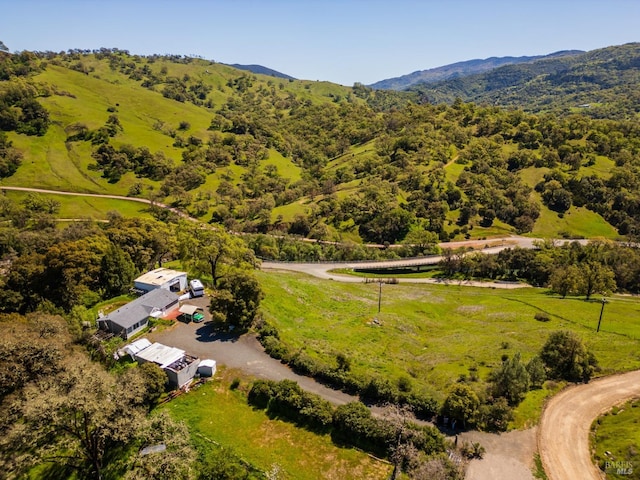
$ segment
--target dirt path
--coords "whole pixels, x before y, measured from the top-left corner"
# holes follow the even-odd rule
[[[640,396],[640,370],[602,378],[587,384],[570,387],[553,397],[544,409],[538,432],[538,449],[549,480],[579,479],[583,480],[604,478],[601,472],[592,462],[589,441],[590,426],[595,419],[613,406],[634,397]]]

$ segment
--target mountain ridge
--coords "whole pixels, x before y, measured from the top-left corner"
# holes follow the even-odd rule
[[[229,64],[227,65],[237,69],[242,70],[248,71],[252,73],[259,74],[290,80],[296,80],[296,78],[273,69],[261,65],[255,64],[241,65],[243,64]]]
[[[494,56],[483,59],[474,59],[457,62],[429,69],[416,71],[409,74],[382,80],[368,86],[375,89],[392,90],[404,90],[418,84],[427,83],[433,83],[446,80],[489,71],[502,66],[507,65],[523,63],[528,63],[547,58],[555,58],[565,56],[577,55],[586,52],[579,50],[564,50],[545,55],[512,57],[514,56],[498,57]]]

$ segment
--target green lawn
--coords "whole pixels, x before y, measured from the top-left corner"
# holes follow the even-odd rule
[[[291,273],[259,273],[266,296],[262,304],[265,318],[277,327],[284,342],[334,365],[336,353],[346,353],[352,360],[353,373],[382,376],[394,382],[402,376],[411,375],[416,389],[428,392],[441,400],[454,382],[462,375],[469,375],[469,367],[477,367],[481,378],[486,378],[490,368],[499,364],[503,354],[511,355],[520,350],[525,362],[536,354],[552,331],[563,329],[575,331],[595,353],[603,369],[603,374],[640,368],[640,301],[629,297],[615,297],[607,304],[600,334],[594,332],[602,304],[575,298],[560,299],[549,295],[542,289],[527,288],[509,291],[449,285],[382,285],[382,312],[378,315],[378,284],[344,284]],[[535,321],[534,314],[543,311],[551,315],[551,322]]]
[[[615,407],[605,415],[596,420],[592,427],[592,442],[595,453],[595,461],[607,474],[606,479],[640,479],[640,400],[636,399],[619,407]],[[625,471],[631,467],[632,472]],[[610,452],[609,456],[604,452]],[[623,470],[618,473],[618,469]]]
[[[247,388],[248,380],[243,378],[240,390],[231,391],[229,386],[235,374],[229,371],[219,370],[214,380],[172,401],[162,408],[168,409],[174,418],[185,421],[193,435],[199,435],[230,449],[241,458],[263,471],[270,471],[275,463],[280,467],[283,479],[299,480],[324,478],[329,479],[387,479],[391,470],[389,465],[355,449],[338,447],[333,444],[329,435],[319,435],[277,419],[270,419],[264,410],[255,409],[248,405],[243,390]]]

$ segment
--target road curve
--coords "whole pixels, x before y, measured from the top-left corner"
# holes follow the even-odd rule
[[[613,406],[640,395],[640,370],[601,378],[590,383],[570,387],[551,398],[544,409],[538,431],[538,449],[547,477],[551,480],[579,479],[584,480],[600,480],[605,477],[592,461],[589,440],[590,427],[595,419]]]

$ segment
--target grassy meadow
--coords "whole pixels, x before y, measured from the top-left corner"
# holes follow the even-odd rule
[[[186,422],[193,436],[203,438],[209,443],[223,446],[245,461],[267,473],[277,464],[281,469],[279,478],[292,480],[319,479],[387,479],[391,471],[391,466],[355,449],[339,447],[333,444],[328,434],[320,435],[278,419],[271,419],[263,410],[255,409],[246,403],[247,379],[243,378],[240,389],[231,390],[229,385],[237,372],[223,370],[218,371],[214,380],[172,401],[164,406],[175,419]],[[204,454],[216,454],[209,447]]]
[[[402,377],[410,378],[414,389],[425,391],[442,400],[453,383],[474,371],[484,380],[492,367],[500,364],[502,356],[520,352],[525,363],[537,353],[551,332],[563,329],[575,331],[595,353],[602,368],[601,375],[640,367],[640,300],[629,297],[613,297],[606,306],[600,333],[595,333],[601,302],[585,302],[583,298],[560,298],[547,294],[546,290],[530,288],[503,290],[460,286],[404,284],[382,286],[381,313],[378,313],[378,284],[332,282],[294,273],[260,273],[260,280],[266,295],[262,306],[266,320],[278,327],[282,341],[334,366],[336,354],[343,353],[351,358],[353,373],[381,376],[395,382]],[[552,318],[548,323],[533,319],[537,312],[545,312]],[[533,399],[529,401],[540,406],[544,398]],[[529,394],[544,397],[543,392]]]
[[[593,424],[591,438],[595,461],[606,473],[606,479],[640,479],[640,398],[614,408],[596,420]],[[632,472],[624,471],[628,468],[632,468]],[[618,472],[619,467],[623,472]],[[610,452],[609,456],[604,452]]]
[[[119,200],[115,199],[57,194],[50,194],[38,193],[39,197],[53,199],[60,203],[60,210],[56,216],[60,219],[67,219],[80,220],[84,219],[101,220],[107,219],[107,213],[111,211],[116,211],[125,217],[151,218],[152,216],[149,209],[149,205],[132,200]],[[5,190],[3,195],[19,203],[29,194],[29,192]]]

